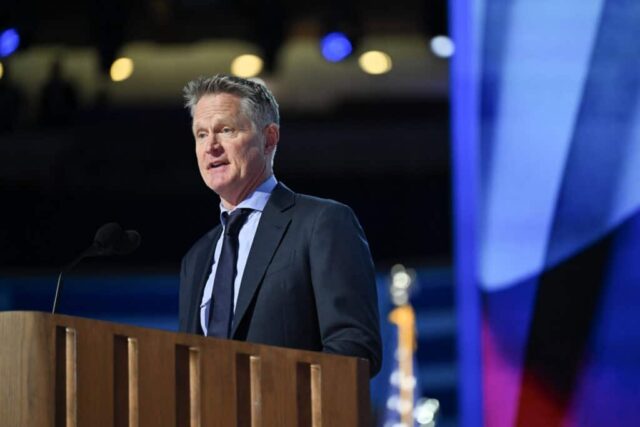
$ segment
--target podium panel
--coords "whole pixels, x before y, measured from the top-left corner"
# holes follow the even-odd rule
[[[368,361],[361,359],[162,331],[69,316],[34,312],[5,312],[0,314],[0,422],[4,426],[54,427],[95,426],[179,426],[261,427],[278,426],[370,426]]]

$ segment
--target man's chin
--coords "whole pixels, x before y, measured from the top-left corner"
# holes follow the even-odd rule
[[[223,183],[218,181],[214,182],[210,181],[206,183],[208,187],[218,195],[222,200],[229,201],[233,200],[234,196],[238,191],[234,191],[234,188],[226,182]]]
[[[231,187],[231,180],[223,174],[217,173],[208,172],[201,175],[206,186],[218,194],[227,190]]]
[[[218,194],[220,194],[220,192],[224,192],[225,188],[227,187],[227,183],[219,179],[213,179],[212,177],[208,177],[204,176],[203,180],[206,186],[213,191]]]
[[[220,196],[222,196],[228,192],[227,187],[224,185],[216,183],[207,183],[207,186],[213,191]]]

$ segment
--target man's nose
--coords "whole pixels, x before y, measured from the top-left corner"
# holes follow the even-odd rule
[[[222,147],[219,140],[218,139],[216,134],[215,133],[211,135],[206,143],[207,144],[206,149],[208,152],[215,153],[222,151]]]

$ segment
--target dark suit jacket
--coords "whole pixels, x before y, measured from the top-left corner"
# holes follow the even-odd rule
[[[371,376],[379,371],[382,355],[374,268],[365,236],[351,208],[336,202],[294,193],[280,182],[274,190],[263,212],[248,258],[241,284],[232,327],[232,339],[285,347],[361,357],[370,360]],[[196,242],[183,259],[180,284],[179,323],[180,331],[201,334],[199,309],[205,284],[210,273],[214,249],[221,232],[221,226],[217,226]]]

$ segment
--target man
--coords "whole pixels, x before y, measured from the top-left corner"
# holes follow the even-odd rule
[[[201,78],[188,83],[184,89],[185,100],[193,119],[192,126],[199,169],[205,184],[220,197],[221,223],[198,240],[182,260],[180,291],[180,331],[278,346],[361,357],[369,360],[372,376],[380,370],[381,345],[373,264],[363,231],[350,208],[336,202],[294,193],[273,176],[273,161],[279,139],[279,114],[277,101],[265,86],[255,82],[226,75],[217,75],[210,78]]]

